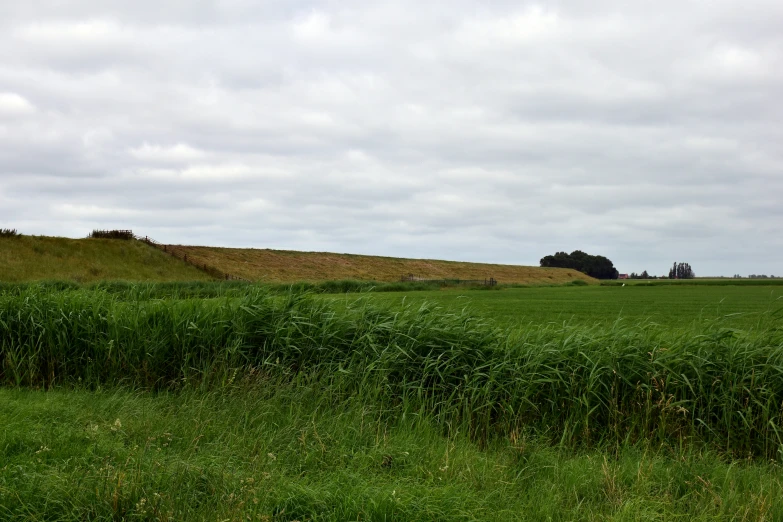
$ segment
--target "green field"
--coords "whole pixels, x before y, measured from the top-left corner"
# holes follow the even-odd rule
[[[544,288],[510,288],[494,291],[467,291],[456,289],[413,293],[395,292],[377,294],[373,299],[393,305],[405,301],[411,302],[434,301],[450,308],[467,307],[500,325],[512,327],[531,324],[564,323],[592,326],[598,324],[607,325],[619,320],[626,323],[649,322],[672,327],[681,327],[718,320],[726,327],[752,328],[761,320],[765,320],[770,313],[783,308],[783,287],[771,286],[711,286],[681,287],[677,286],[575,287],[564,286]]]
[[[5,286],[0,296],[0,520],[672,520],[779,520],[783,513],[783,335],[782,288],[753,286],[564,287],[331,294],[223,283],[73,287],[68,285]]]

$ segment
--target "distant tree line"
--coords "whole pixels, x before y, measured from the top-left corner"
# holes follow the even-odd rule
[[[3,228],[1,229],[0,230],[0,237],[13,237],[19,235],[16,229],[7,228]]]
[[[591,255],[575,249],[570,255],[565,252],[557,252],[556,254],[546,256],[540,260],[540,267],[570,268],[581,272],[592,277],[599,279],[618,279],[619,273],[615,268],[612,261],[603,256]]]
[[[629,279],[657,279],[657,276],[650,276],[646,270],[644,270],[641,274],[633,273],[629,274]]]
[[[679,263],[675,262],[667,275],[658,276],[649,274],[647,269],[640,273],[633,272],[628,275],[628,279],[641,279],[645,280],[650,279],[690,279],[695,278],[695,274],[689,263],[681,262]],[[759,278],[768,276],[760,276],[750,275],[751,278],[759,277]],[[740,275],[733,276],[736,278],[742,277]]]
[[[773,279],[777,277],[774,275],[756,274],[751,274],[747,276],[750,279]],[[738,275],[740,274],[736,274],[732,277],[737,278],[741,278],[744,276]]]
[[[689,264],[683,262],[679,263],[675,262],[669,272],[668,279],[690,279],[695,278],[695,274]]]

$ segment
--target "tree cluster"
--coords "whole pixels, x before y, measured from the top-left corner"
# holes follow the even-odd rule
[[[576,250],[570,254],[563,252],[557,252],[556,254],[546,256],[540,260],[540,267],[570,268],[599,279],[618,279],[619,273],[610,260],[603,256],[590,255],[578,250]]]
[[[695,274],[691,267],[688,263],[679,263],[675,262],[669,272],[668,279],[690,279],[695,278]]]
[[[657,279],[657,276],[650,276],[646,270],[645,270],[640,274],[638,274],[634,272],[629,275],[629,279]]]

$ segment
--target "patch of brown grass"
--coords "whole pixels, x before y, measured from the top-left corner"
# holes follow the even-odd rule
[[[423,279],[483,279],[493,277],[501,283],[538,284],[560,284],[579,279],[591,283],[598,283],[595,279],[574,270],[511,265],[489,264],[419,259],[411,259],[317,252],[304,252],[262,249],[247,249],[194,246],[182,246],[196,262],[209,264],[231,274],[254,281],[277,283],[308,281],[312,282],[348,279],[392,282],[410,274]]]

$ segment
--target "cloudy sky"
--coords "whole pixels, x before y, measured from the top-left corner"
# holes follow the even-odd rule
[[[536,265],[545,254],[578,249],[609,257],[620,271],[664,274],[675,260],[689,262],[698,275],[783,274],[783,3],[778,0],[717,0],[640,2],[563,0],[544,3],[518,1],[310,0],[112,0],[28,1],[0,0],[0,227],[15,227],[23,233],[83,237],[94,228],[129,228],[164,242],[341,252]]]

